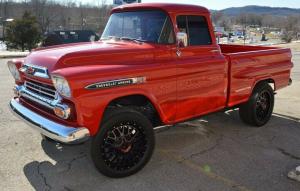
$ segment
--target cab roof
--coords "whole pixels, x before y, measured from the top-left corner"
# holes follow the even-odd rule
[[[131,11],[145,9],[160,9],[164,11],[169,13],[186,12],[191,12],[204,13],[208,14],[209,12],[210,11],[206,8],[201,6],[193,5],[180,4],[164,3],[134,3],[132,4],[122,5],[114,8],[111,12],[111,13],[118,12],[127,11]]]

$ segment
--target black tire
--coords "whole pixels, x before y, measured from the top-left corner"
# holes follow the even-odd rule
[[[268,83],[264,82],[257,84],[253,91],[251,96],[248,101],[244,104],[240,106],[239,110],[240,118],[247,124],[252,125],[250,126],[260,127],[266,124],[270,119],[273,112],[274,102],[274,92],[272,88]]]
[[[93,138],[91,146],[91,154],[93,162],[100,173],[109,177],[118,178],[129,176],[139,171],[147,164],[151,157],[154,149],[155,141],[153,128],[149,120],[144,115],[137,111],[129,108],[110,109],[105,115],[101,126],[97,135]]]

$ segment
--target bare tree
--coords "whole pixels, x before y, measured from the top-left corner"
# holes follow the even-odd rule
[[[112,8],[111,5],[108,5],[106,0],[102,0],[98,1],[98,7],[100,7],[100,11],[99,26],[99,32],[102,33],[109,17],[109,14]]]
[[[10,5],[12,4],[12,0],[1,0],[0,3],[0,17],[2,17],[4,19],[9,17],[11,12],[10,12],[9,8],[10,10]]]

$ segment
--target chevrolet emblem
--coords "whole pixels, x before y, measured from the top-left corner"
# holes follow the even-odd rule
[[[28,66],[25,72],[30,75],[34,75],[35,71],[35,69],[34,68],[29,66],[29,68]]]

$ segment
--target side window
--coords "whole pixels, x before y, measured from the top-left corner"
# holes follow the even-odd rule
[[[207,22],[205,17],[201,16],[178,16],[177,19],[177,23],[178,29],[182,32],[186,32],[188,36],[188,41],[190,46],[201,45],[208,45],[212,44],[212,42],[208,26]]]
[[[180,32],[184,32],[188,34],[187,23],[187,17],[185,16],[178,16],[177,19],[177,26]]]
[[[164,22],[162,30],[158,40],[160,44],[173,44],[175,43],[175,39],[172,23],[169,17],[166,17],[165,21]]]

